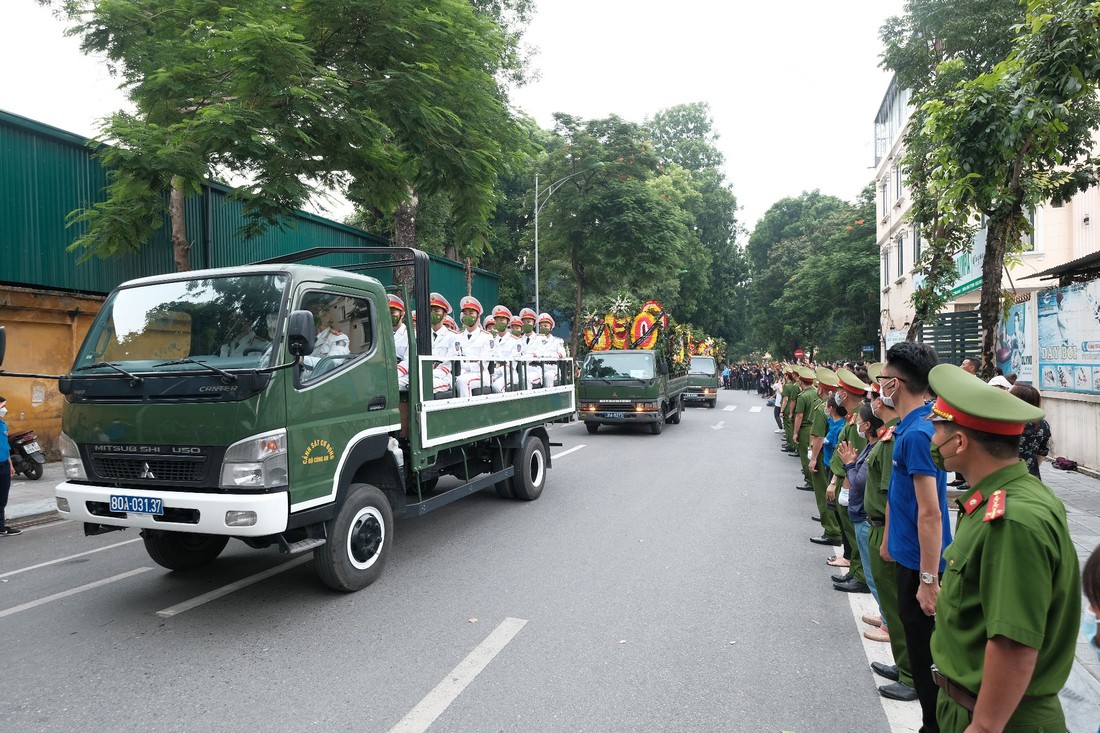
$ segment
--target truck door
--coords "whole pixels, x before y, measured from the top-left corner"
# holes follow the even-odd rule
[[[288,454],[292,513],[335,500],[340,470],[346,462],[362,462],[377,457],[386,450],[389,432],[400,428],[393,341],[383,292],[359,292],[330,285],[303,283],[295,294],[295,310],[310,310],[314,315],[317,331],[313,354],[304,358],[295,379],[288,384]]]

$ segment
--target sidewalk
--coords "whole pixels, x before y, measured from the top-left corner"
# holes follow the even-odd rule
[[[22,473],[13,478],[5,514],[6,523],[18,527],[54,518],[56,514],[56,504],[54,496],[54,487],[65,479],[61,462],[45,463],[43,477],[36,481],[28,479]]]

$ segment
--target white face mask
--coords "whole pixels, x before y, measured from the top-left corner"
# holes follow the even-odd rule
[[[8,408],[4,407],[0,408],[0,418],[1,418],[5,417],[8,412]]]

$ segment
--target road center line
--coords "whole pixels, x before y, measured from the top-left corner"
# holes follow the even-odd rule
[[[551,456],[552,459],[557,459],[579,450],[587,446],[585,444],[581,444],[574,447]]]
[[[507,644],[514,638],[528,621],[523,619],[506,618],[491,634],[462,661],[400,721],[388,733],[424,733],[446,709]]]
[[[30,566],[0,574],[0,578],[5,578],[33,570],[92,554],[132,543],[142,541],[139,537],[83,552]]]
[[[724,407],[723,408],[724,411],[729,411],[731,412],[736,410],[737,409],[737,405],[728,405]]]
[[[0,619],[9,616],[67,597],[133,576],[151,570],[151,567],[141,567],[112,577],[97,581],[17,606],[0,611]]]
[[[757,413],[761,412],[762,408],[761,406],[752,406],[754,407],[750,407],[750,412],[753,413]]]
[[[263,580],[291,569],[311,560],[314,556],[311,552],[290,561],[240,580],[170,607],[157,611],[155,615],[165,618],[169,618]]]

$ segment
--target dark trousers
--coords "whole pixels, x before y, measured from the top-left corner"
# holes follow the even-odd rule
[[[0,465],[0,530],[6,526],[4,520],[4,511],[8,500],[11,483],[10,466],[7,461],[3,461]]]
[[[778,428],[782,429],[784,427],[783,422],[781,415],[780,407],[778,404],[774,407],[773,414],[774,418]]]
[[[915,595],[920,585],[919,571],[910,569],[898,564],[896,570],[899,615],[903,626],[913,681],[921,705],[923,723],[919,733],[939,733],[936,715],[937,688],[931,674],[932,659],[930,644],[935,624],[935,618],[924,614]]]

